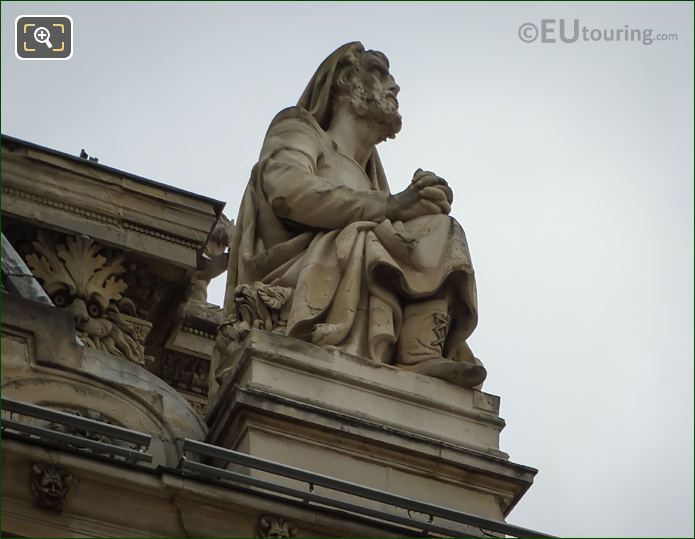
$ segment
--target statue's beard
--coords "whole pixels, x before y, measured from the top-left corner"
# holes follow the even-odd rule
[[[350,110],[356,117],[368,120],[378,132],[380,142],[389,139],[393,139],[400,130],[402,126],[402,118],[398,110],[398,106],[394,99],[389,98],[392,94],[386,93],[379,95],[372,92],[367,92],[361,85],[357,85],[348,96],[344,98],[347,102]]]

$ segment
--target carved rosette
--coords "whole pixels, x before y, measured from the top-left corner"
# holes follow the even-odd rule
[[[287,538],[296,537],[297,533],[297,529],[293,522],[282,517],[271,515],[262,515],[259,519],[257,530],[257,537],[264,538]]]
[[[122,294],[129,286],[122,277],[125,271],[123,254],[111,252],[87,236],[64,236],[40,230],[32,244],[33,252],[25,257],[26,263],[57,307],[69,309],[73,314],[77,334],[86,346],[122,357],[141,365],[145,365],[144,341],[151,328],[150,322],[135,317],[135,304]]]
[[[38,462],[32,464],[32,470],[30,482],[30,489],[37,506],[56,512],[61,512],[63,505],[68,493],[69,487],[72,481],[72,476],[67,468],[51,463],[44,463]]]

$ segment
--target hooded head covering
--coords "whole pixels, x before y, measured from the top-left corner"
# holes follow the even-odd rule
[[[350,53],[365,53],[364,46],[359,42],[351,42],[339,47],[322,62],[304,91],[297,105],[310,113],[321,127],[326,131],[329,127],[332,115],[332,107],[331,92],[336,76],[337,69],[342,59]]]
[[[342,60],[349,54],[360,54],[366,52],[362,43],[355,41],[341,46],[328,56],[320,65],[307,86],[299,100],[297,106],[309,112],[318,124],[324,131],[329,128],[332,117],[332,90],[335,79]],[[379,190],[390,193],[390,189],[376,148],[374,148],[366,167],[373,189]]]
[[[434,234],[434,241],[410,242],[408,233],[404,235],[386,219],[376,226],[352,226],[348,234],[345,229],[320,230],[307,227],[291,228],[274,212],[263,188],[265,169],[260,161],[254,168],[241,204],[233,238],[230,243],[225,304],[225,315],[235,312],[235,291],[238,285],[260,281],[267,284],[279,284],[293,289],[291,302],[286,304],[288,334],[306,337],[318,329],[324,344],[338,344],[341,339],[350,350],[353,345],[349,340],[369,342],[370,352],[364,357],[383,358],[400,333],[403,301],[384,279],[393,277],[394,283],[401,283],[400,291],[414,302],[434,295],[450,282],[456,295],[453,318],[447,339],[447,350],[464,346],[477,321],[475,283],[464,233],[459,225],[451,222],[444,228],[441,217],[433,227],[429,220],[413,222],[413,238]],[[332,88],[347,59],[367,52],[360,42],[350,42],[338,48],[322,62],[295,106],[281,111],[271,123],[266,140],[276,136],[272,130],[276,122],[290,120],[308,123],[329,143],[330,136],[326,133],[332,120]],[[408,254],[419,245],[442,245],[441,263],[435,268],[421,268],[419,263],[411,263]],[[367,163],[366,171],[373,190],[390,191],[375,147]],[[362,282],[368,291],[369,309],[361,314],[353,334],[356,312],[361,311]],[[273,143],[282,149],[282,142],[292,141],[292,122]],[[217,371],[218,380],[226,372],[236,356],[228,355]],[[371,332],[368,317],[373,315],[385,322],[392,316],[392,323],[376,323],[376,333]],[[339,253],[349,253],[339,265],[323,265],[324,258],[338,260]],[[420,260],[429,255],[430,247],[423,247],[429,253],[413,255],[413,260]],[[359,283],[346,289],[343,283]]]

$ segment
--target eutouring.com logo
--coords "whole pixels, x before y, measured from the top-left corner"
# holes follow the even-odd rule
[[[635,43],[649,45],[661,41],[676,41],[679,36],[675,33],[656,33],[650,28],[633,28],[628,25],[622,27],[604,28],[590,27],[581,24],[580,19],[541,19],[538,24],[528,22],[521,25],[518,30],[519,39],[526,43],[538,42],[543,43],[559,43],[570,44],[582,42],[612,42]]]

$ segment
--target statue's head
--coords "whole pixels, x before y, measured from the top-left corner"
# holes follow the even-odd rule
[[[360,42],[351,42],[340,47],[325,59],[315,73],[299,100],[297,105],[310,112],[323,129],[329,128],[335,110],[342,107],[355,116],[372,121],[374,128],[378,129],[382,140],[393,138],[400,130],[402,121],[398,109],[397,95],[400,90],[389,71],[389,61],[382,52],[366,50]]]
[[[380,139],[394,138],[402,127],[402,118],[398,110],[397,95],[400,89],[391,73],[388,58],[380,51],[366,50],[361,46],[348,48],[339,61],[331,90],[331,104],[333,108],[343,107],[357,117],[369,121],[380,133]]]

